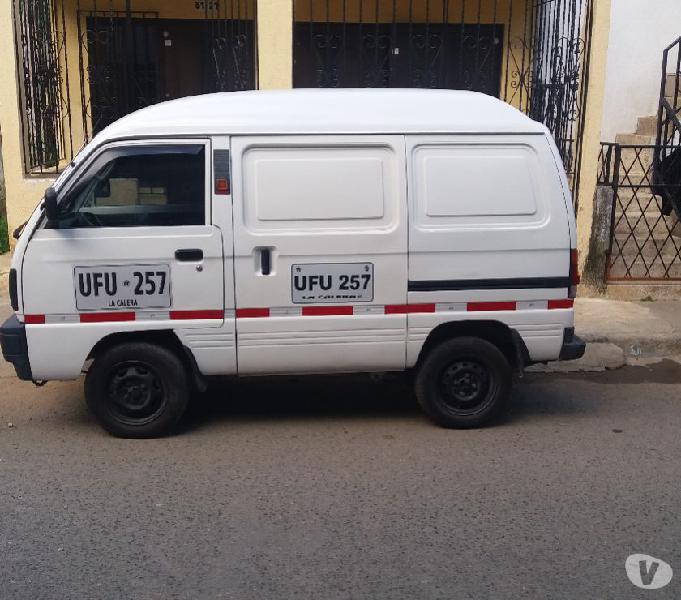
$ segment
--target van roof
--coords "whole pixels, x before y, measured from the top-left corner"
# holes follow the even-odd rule
[[[233,92],[187,97],[154,105],[132,113],[113,123],[97,136],[100,143],[108,140],[144,136],[261,134],[350,134],[457,133],[545,133],[545,128],[505,102],[484,94],[466,91],[411,89],[294,89],[288,90]]]

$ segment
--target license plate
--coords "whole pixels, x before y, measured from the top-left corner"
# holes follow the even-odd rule
[[[124,266],[75,267],[74,275],[77,310],[123,310],[151,308],[167,308],[171,307],[170,282],[170,270],[168,265],[128,265]]]
[[[292,298],[293,303],[330,303],[353,302],[373,302],[374,290],[373,263],[317,263],[315,264],[292,264],[291,280]]]

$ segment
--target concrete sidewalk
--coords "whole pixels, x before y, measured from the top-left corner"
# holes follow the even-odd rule
[[[587,342],[587,351],[584,358],[576,361],[531,367],[532,371],[568,372],[573,371],[598,371],[618,368],[627,364],[639,364],[656,361],[665,358],[681,357],[681,300],[670,300],[645,302],[639,301],[632,302],[598,298],[577,298],[575,305],[576,334]]]
[[[643,302],[630,302],[596,298],[578,298],[576,302],[576,331],[586,342],[605,342],[617,345],[629,356],[636,357],[681,355],[681,301],[670,300]]]
[[[578,298],[576,302],[576,333],[588,343],[586,356],[578,361],[540,365],[530,368],[531,371],[569,372],[574,371],[597,371],[618,368],[628,363],[638,364],[670,357],[681,357],[681,299],[645,302],[632,302],[612,300],[605,298]],[[7,279],[10,263],[10,254],[0,255],[0,304],[8,304]]]

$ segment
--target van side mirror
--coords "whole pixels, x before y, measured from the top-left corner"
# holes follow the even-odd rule
[[[42,207],[46,216],[49,221],[53,221],[57,220],[59,211],[58,210],[57,196],[56,192],[52,186],[50,186],[45,193],[43,202]]]

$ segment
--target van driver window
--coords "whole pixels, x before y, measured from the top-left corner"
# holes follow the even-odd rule
[[[199,225],[205,223],[205,151],[203,145],[182,145],[147,148],[114,149],[105,152],[97,159],[81,182],[60,205],[61,217],[52,226],[60,229],[71,228]]]

